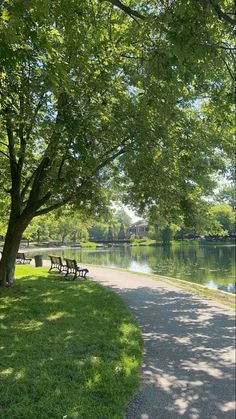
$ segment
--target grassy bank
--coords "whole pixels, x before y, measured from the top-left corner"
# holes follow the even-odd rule
[[[72,281],[60,280],[58,274],[47,274],[47,268],[18,266],[15,287],[1,290],[1,324],[0,345],[1,349],[0,368],[0,392],[1,396],[0,417],[7,419],[22,418],[58,419],[67,418],[93,418],[99,419],[122,418],[123,408],[137,387],[139,381],[142,350],[141,334],[133,318],[119,297],[109,290],[91,281]]]
[[[159,278],[165,282],[167,282],[178,287],[179,288],[192,293],[198,295],[202,297],[207,298],[227,306],[234,309],[236,308],[236,298],[234,294],[226,292],[220,290],[212,289],[206,287],[202,285],[190,282],[176,278],[159,276],[157,277]],[[154,278],[157,279],[156,275]]]
[[[217,246],[228,245],[233,246],[235,245],[235,241],[233,240],[213,240],[211,241],[199,239],[193,240],[184,239],[186,240],[175,240],[171,241],[171,244],[177,246],[185,246],[183,245],[190,246]]]
[[[137,275],[152,278],[153,280],[166,282],[183,290],[188,291],[201,297],[207,298],[209,299],[225,305],[231,308],[236,309],[236,295],[231,293],[209,288],[203,285],[198,284],[180,279],[172,277],[164,276],[150,273],[140,272],[123,268],[115,267],[111,267],[104,265],[93,265],[93,266],[106,268],[106,269],[123,271],[135,273]]]

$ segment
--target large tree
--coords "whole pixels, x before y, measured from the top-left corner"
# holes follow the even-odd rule
[[[184,202],[183,194],[191,194],[192,186],[204,188],[208,181],[208,174],[222,165],[218,154],[224,151],[224,142],[220,141],[219,120],[213,122],[208,113],[204,114],[202,101],[207,101],[208,106],[217,108],[222,98],[232,96],[228,81],[232,78],[231,61],[231,27],[233,19],[230,9],[230,2],[184,0],[151,2],[149,6],[137,0],[130,7],[117,0],[96,2],[67,0],[32,0],[25,2],[8,0],[1,4],[0,31],[0,127],[1,131],[0,144],[1,194],[8,194],[10,203],[8,224],[0,267],[0,280],[3,285],[13,283],[15,259],[22,235],[32,219],[70,202],[88,211],[99,212],[108,199],[112,176],[118,178],[119,184],[129,177],[129,194],[133,203],[143,205],[156,198],[164,203],[174,196],[175,207]],[[198,175],[198,166],[204,173],[203,179]],[[154,186],[157,177],[162,189]],[[228,100],[223,111],[228,114]],[[211,127],[214,122],[215,133],[213,137]]]

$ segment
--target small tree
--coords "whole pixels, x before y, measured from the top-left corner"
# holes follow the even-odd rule
[[[221,204],[216,205],[211,208],[210,213],[212,217],[212,224],[218,226],[219,231],[218,235],[224,235],[235,234],[235,212],[230,205],[225,203],[221,203]]]
[[[126,237],[125,228],[123,222],[120,226],[119,232],[118,235],[118,239],[120,240],[124,240]]]
[[[112,226],[110,224],[108,228],[107,239],[113,241],[114,239],[114,230]]]
[[[122,208],[118,210],[117,210],[115,214],[116,219],[118,220],[121,225],[120,228],[121,228],[122,224],[124,228],[128,228],[131,225],[132,221],[132,220],[128,213]]]

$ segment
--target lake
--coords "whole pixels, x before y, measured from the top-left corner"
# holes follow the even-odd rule
[[[113,267],[119,267],[139,272],[160,274],[160,275],[183,279],[192,282],[204,285],[208,287],[235,293],[235,246],[226,244],[193,245],[184,245],[179,244],[166,248],[160,246],[156,247],[150,246],[138,246],[133,247],[129,246],[96,249],[65,249],[33,252],[43,254],[44,258],[49,254],[53,254],[75,259],[82,265],[91,264],[101,265]]]

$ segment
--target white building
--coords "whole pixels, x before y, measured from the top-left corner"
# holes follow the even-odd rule
[[[145,220],[138,220],[129,227],[126,232],[128,238],[133,234],[141,238],[142,237],[147,236],[148,232],[149,229],[148,224]]]

